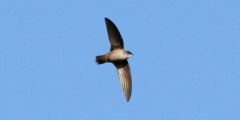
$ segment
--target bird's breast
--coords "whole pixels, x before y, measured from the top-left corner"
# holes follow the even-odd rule
[[[112,61],[120,61],[125,60],[129,57],[123,52],[125,51],[118,50],[114,50],[116,51],[111,51],[109,54],[109,60]]]

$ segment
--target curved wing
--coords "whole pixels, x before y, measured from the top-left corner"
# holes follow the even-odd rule
[[[110,19],[106,18],[105,19],[106,25],[108,33],[108,36],[110,41],[111,47],[110,51],[117,49],[123,49],[124,47],[124,45],[123,40],[119,31],[116,26]]]
[[[121,62],[117,62],[113,63],[116,67],[118,72],[118,74],[122,88],[126,98],[127,102],[129,101],[131,96],[132,90],[132,83],[131,74],[130,67],[127,60]]]

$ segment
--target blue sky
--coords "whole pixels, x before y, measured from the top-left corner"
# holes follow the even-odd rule
[[[152,0],[147,2],[133,1],[113,1],[109,0],[101,1],[85,0],[59,1],[54,0],[46,1],[32,1],[28,0],[16,1],[1,0],[0,5],[0,111],[0,120],[91,120],[96,119],[101,120],[112,119],[117,120],[130,119],[144,120],[148,119],[155,120],[239,120],[240,116],[240,9],[240,2],[236,0],[212,0],[192,1],[188,0],[180,1],[166,1]],[[126,102],[115,68],[112,64],[96,65],[95,56],[107,53],[110,49],[104,17],[111,19],[117,26],[124,40],[125,48],[134,54],[129,60],[132,72],[133,90],[130,102]]]

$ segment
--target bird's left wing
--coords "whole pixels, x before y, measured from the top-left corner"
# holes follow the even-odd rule
[[[112,63],[116,66],[118,73],[119,78],[121,83],[122,88],[125,95],[127,101],[129,101],[131,96],[132,90],[132,81],[130,67],[127,60],[119,62],[116,62]]]

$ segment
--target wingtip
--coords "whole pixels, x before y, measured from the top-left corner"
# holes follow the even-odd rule
[[[112,22],[109,18],[105,17],[105,22]]]
[[[104,18],[106,22],[107,21],[110,20],[106,17]]]
[[[130,101],[130,97],[132,96],[125,95],[127,103],[128,102]]]

